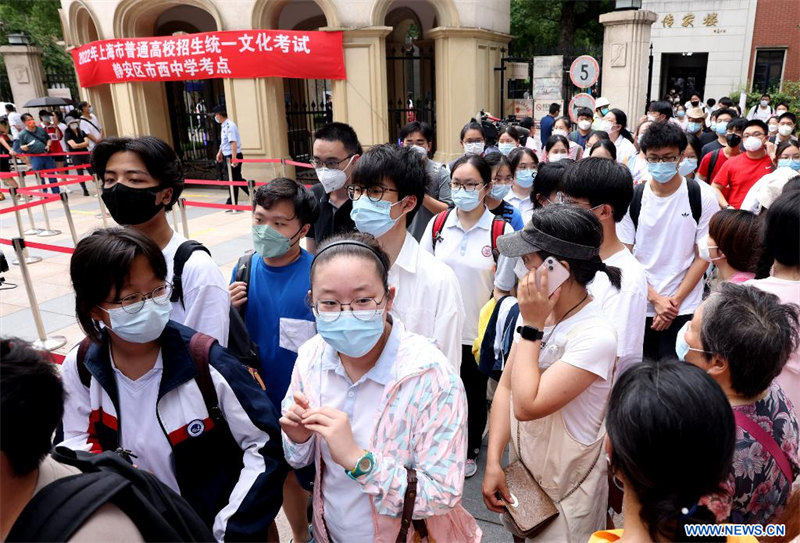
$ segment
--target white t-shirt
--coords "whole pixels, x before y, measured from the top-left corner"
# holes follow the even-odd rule
[[[484,304],[490,299],[493,290],[494,272],[495,265],[491,249],[491,229],[494,216],[490,210],[486,209],[476,224],[467,231],[462,228],[456,209],[450,213],[441,231],[441,238],[437,243],[435,253],[432,244],[432,231],[435,218],[428,223],[421,244],[422,248],[431,253],[444,262],[452,269],[459,281],[464,307],[464,322],[462,332],[462,345],[472,345],[478,335],[479,313]],[[504,234],[513,233],[513,228],[506,222]]]
[[[81,116],[80,121],[80,129],[84,132],[93,136],[100,140],[102,127],[94,114],[90,114],[89,120]],[[90,139],[86,137],[89,147],[86,149],[89,151],[93,150],[96,144]]]
[[[713,190],[704,183],[700,183],[702,211],[699,224],[695,224],[689,201],[687,184],[685,180],[674,193],[666,197],[659,197],[652,192],[649,182],[645,186],[639,215],[638,228],[634,229],[629,210],[616,228],[618,237],[624,244],[634,244],[633,254],[646,270],[648,283],[662,296],[674,296],[695,258],[695,246],[698,241],[707,236],[710,218],[720,209]],[[679,315],[692,314],[702,300],[703,283],[701,279],[679,307]],[[655,316],[655,309],[648,301],[647,316]]]
[[[647,304],[647,280],[645,270],[626,247],[604,260],[605,265],[620,268],[622,275],[620,291],[613,287],[605,273],[599,271],[587,288],[593,297],[602,307],[604,313],[614,326],[617,336],[617,352],[618,360],[616,373],[617,377],[632,366],[642,360]]]
[[[230,301],[227,284],[220,270],[209,255],[201,249],[193,252],[185,264],[182,276],[184,306],[179,301],[172,304],[170,319],[196,330],[215,337],[222,346],[227,346],[229,323],[229,313]],[[179,246],[187,239],[175,231],[172,238],[162,251],[167,264],[167,282],[173,282],[174,258]]]
[[[12,140],[16,140],[19,136],[20,130],[19,126],[23,126],[21,119],[21,114],[15,111],[9,113],[7,117],[8,122],[10,129],[10,135]]]
[[[597,439],[611,388],[612,371],[617,351],[617,341],[615,329],[608,321],[599,302],[593,300],[577,313],[560,322],[556,327],[547,326],[544,330],[544,337],[539,360],[539,367],[543,372],[559,360],[573,366],[595,374],[599,377],[574,399],[560,410],[567,429],[575,439],[584,444],[591,444]],[[517,326],[522,326],[522,315],[517,319]],[[515,342],[520,342],[520,335],[515,331]]]
[[[152,369],[135,381],[128,378],[114,365],[113,354],[109,353],[117,387],[120,428],[120,446],[136,455],[134,462],[141,469],[151,472],[176,492],[181,493],[173,468],[172,448],[160,425],[156,411],[159,388],[163,371],[163,362],[160,350],[155,364]]]
[[[621,135],[613,142],[616,148],[616,161],[630,168],[630,160],[637,155],[637,151],[633,143]]]

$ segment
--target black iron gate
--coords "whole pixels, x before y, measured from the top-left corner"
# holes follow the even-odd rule
[[[397,142],[401,128],[409,122],[416,121],[425,122],[431,125],[435,133],[436,128],[435,105],[434,45],[423,44],[413,45],[386,43],[386,50],[388,93],[388,124],[390,142]],[[435,151],[436,142],[434,139],[432,151]]]
[[[170,118],[170,122],[175,149],[188,172],[196,172],[191,177],[206,178],[213,178],[217,175],[214,164],[220,141],[220,128],[208,113],[217,105],[225,102],[222,80],[218,79],[166,82],[166,92]]]
[[[313,134],[317,129],[333,120],[333,110],[328,80],[310,80],[284,79],[284,85],[286,100],[285,104],[288,139],[289,154],[295,161],[308,162],[312,156]]]

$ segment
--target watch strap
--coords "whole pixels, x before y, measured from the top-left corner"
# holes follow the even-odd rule
[[[543,331],[533,327],[525,325],[526,326],[518,326],[516,330],[524,340],[535,341],[542,340],[544,335]]]

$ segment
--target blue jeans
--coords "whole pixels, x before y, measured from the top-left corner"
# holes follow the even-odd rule
[[[29,159],[33,170],[39,170],[55,168],[55,163],[53,157],[30,157]],[[58,179],[49,178],[47,181],[43,178],[41,178],[42,184],[46,183],[56,182]],[[60,187],[53,187],[49,190],[54,193],[60,193]],[[48,189],[44,189],[45,193]]]

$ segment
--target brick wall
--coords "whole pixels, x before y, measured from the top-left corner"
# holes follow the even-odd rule
[[[771,48],[786,48],[783,81],[800,81],[800,0],[758,0],[754,28],[754,33],[750,57],[748,87],[752,82],[756,49]]]

